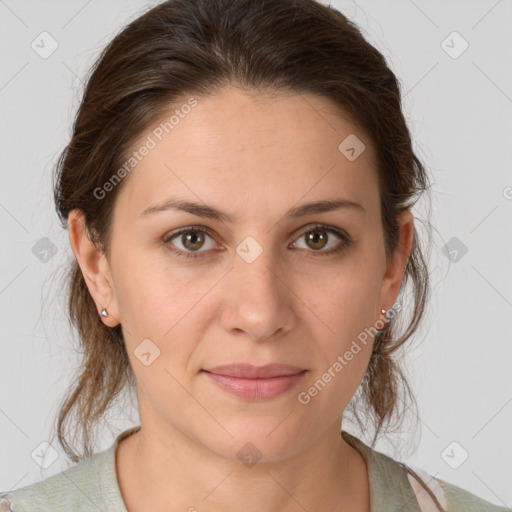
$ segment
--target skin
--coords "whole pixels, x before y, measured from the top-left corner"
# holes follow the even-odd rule
[[[206,98],[197,97],[198,105],[142,160],[126,179],[116,201],[109,258],[105,257],[85,236],[83,218],[76,209],[69,216],[70,243],[99,312],[105,306],[111,315],[100,320],[110,327],[121,323],[136,381],[142,430],[120,442],[117,452],[117,477],[128,511],[155,510],[296,511],[328,510],[370,512],[368,470],[360,454],[340,437],[342,414],[362,380],[370,358],[373,338],[306,406],[297,401],[298,393],[307,389],[343,354],[362,331],[382,320],[381,309],[389,309],[396,300],[411,247],[413,219],[409,210],[398,216],[400,246],[389,260],[385,255],[374,147],[370,140],[336,105],[326,98],[310,95],[265,95],[230,87]],[[239,361],[260,365],[275,362],[293,364],[309,371],[295,388],[269,400],[253,401],[234,396],[213,384],[200,369]],[[236,217],[233,223],[204,218],[183,211],[171,210],[140,218],[141,211],[172,197],[203,202]],[[360,203],[365,211],[347,208],[288,220],[284,215],[290,208],[307,202],[341,197]],[[199,225],[210,229],[198,259],[179,257],[168,248],[173,243],[177,250],[192,252],[179,236],[164,244],[163,238],[176,229]],[[306,234],[316,222],[346,232],[353,241],[349,244],[328,231],[328,248],[308,244]],[[355,161],[349,161],[337,147],[350,134],[355,134],[367,148]],[[161,354],[147,367],[133,353],[142,340],[149,338]],[[248,236],[253,237],[264,251],[250,264],[235,249]],[[261,452],[261,459],[250,468],[240,462],[236,453],[249,441]],[[319,253],[341,245],[341,251],[328,255]]]

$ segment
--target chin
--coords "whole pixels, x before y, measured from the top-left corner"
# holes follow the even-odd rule
[[[229,436],[225,431],[222,435],[216,431],[211,438],[203,441],[217,455],[229,460],[240,461],[249,467],[258,462],[274,462],[286,459],[293,456],[307,445],[310,438],[304,424],[298,425],[296,419],[292,420],[293,412],[287,419],[286,414],[278,418],[274,416],[239,419],[229,421],[218,418],[220,422],[233,437]]]

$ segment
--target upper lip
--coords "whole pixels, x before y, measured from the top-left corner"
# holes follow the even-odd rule
[[[233,377],[258,379],[259,378],[270,378],[274,377],[295,375],[304,371],[306,369],[287,364],[270,364],[258,367],[253,365],[240,363],[241,364],[233,364],[225,365],[204,369],[204,371],[215,374]]]

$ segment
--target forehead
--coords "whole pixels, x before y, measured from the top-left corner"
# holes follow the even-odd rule
[[[134,152],[144,144],[152,147],[130,173],[117,201],[121,210],[127,208],[138,215],[148,206],[171,196],[209,202],[212,197],[227,211],[243,209],[253,213],[258,212],[279,215],[279,211],[296,203],[302,198],[309,200],[343,194],[349,199],[360,202],[378,201],[378,188],[374,148],[369,138],[340,107],[327,98],[307,94],[287,93],[266,94],[243,91],[237,88],[226,88],[211,96],[194,96],[195,106],[184,108],[192,104],[189,96],[173,103],[163,117],[155,121],[134,146]]]

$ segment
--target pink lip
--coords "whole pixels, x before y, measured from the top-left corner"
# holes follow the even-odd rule
[[[260,367],[244,364],[235,364],[216,367],[203,371],[213,382],[223,389],[231,392],[243,398],[254,400],[261,400],[273,398],[283,393],[296,385],[302,378],[307,370],[294,366],[282,364],[273,364]]]

